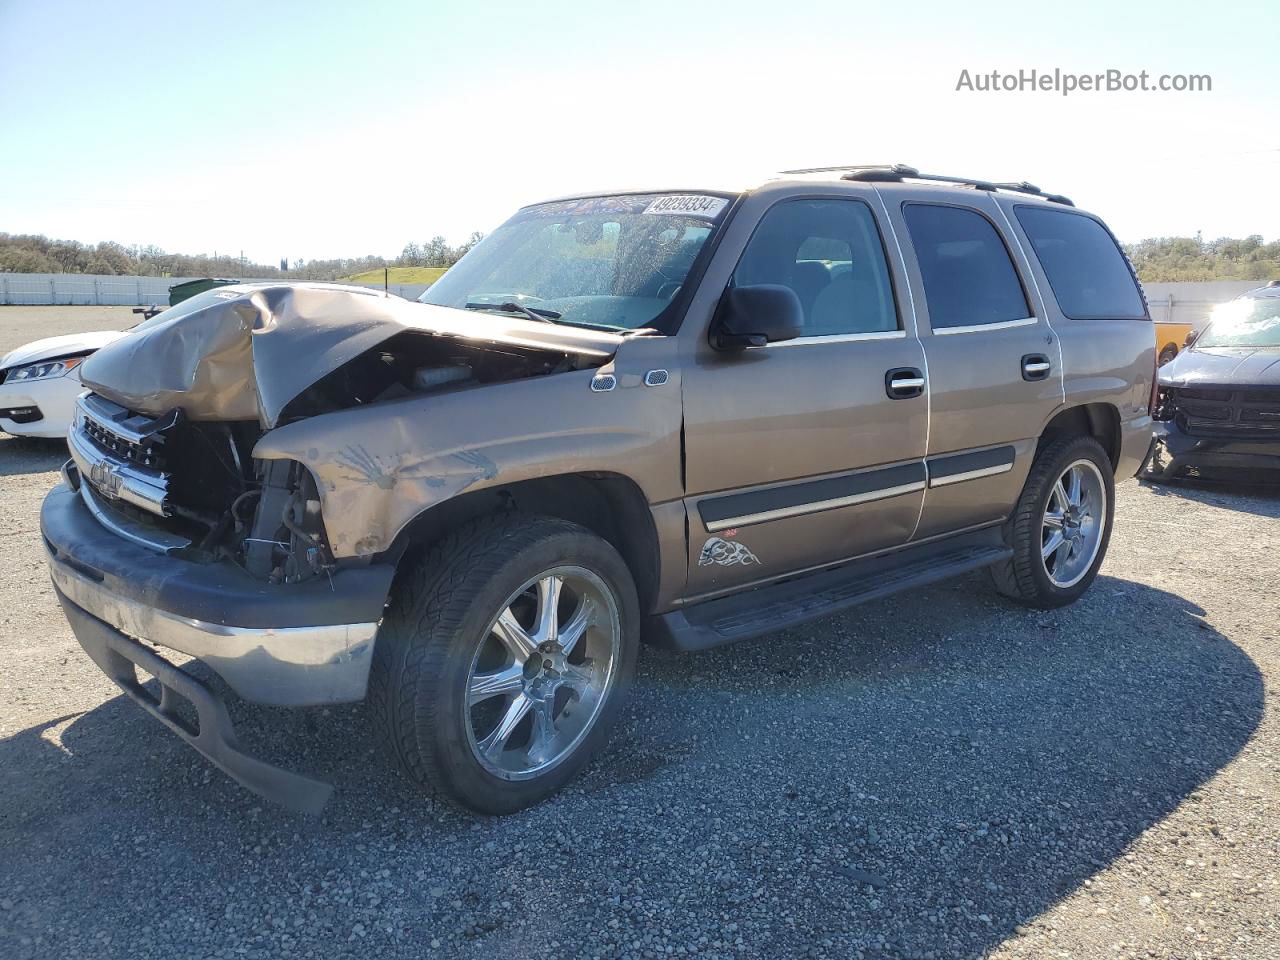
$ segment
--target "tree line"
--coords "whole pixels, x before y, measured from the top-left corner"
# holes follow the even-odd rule
[[[409,242],[395,260],[373,255],[325,260],[283,259],[276,265],[249,262],[236,257],[168,253],[156,246],[126,246],[112,241],[93,244],[50,239],[44,236],[0,233],[0,272],[27,273],[70,273],[153,276],[218,276],[320,280],[334,280],[370,270],[393,266],[450,267],[485,235],[476,231],[463,243],[453,246],[439,235],[423,243]],[[1143,282],[1280,279],[1280,241],[1266,243],[1260,235],[1206,241],[1199,236],[1153,238],[1124,246]]]
[[[1124,246],[1141,280],[1147,282],[1205,281],[1226,280],[1265,281],[1280,278],[1280,241],[1265,243],[1260,235],[1252,235],[1243,239],[1227,238],[1206,241],[1198,234],[1194,237],[1169,237],[1149,239]]]
[[[128,246],[110,241],[93,244],[52,239],[41,235],[0,233],[0,273],[54,273],[147,276],[221,276],[272,279],[334,280],[371,270],[397,266],[452,266],[485,235],[475,231],[465,243],[451,247],[441,235],[421,244],[408,243],[399,257],[392,259],[374,255],[323,260],[282,259],[276,264],[264,264],[233,256],[200,254],[194,255],[169,253],[156,246]]]

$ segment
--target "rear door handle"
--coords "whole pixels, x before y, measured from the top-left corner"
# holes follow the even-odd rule
[[[1030,354],[1022,356],[1021,363],[1022,378],[1027,381],[1038,381],[1047,379],[1051,371],[1051,364],[1048,357],[1043,354]]]
[[[890,399],[905,399],[918,397],[923,394],[926,381],[923,372],[917,368],[904,367],[890,369],[885,376],[886,393]]]

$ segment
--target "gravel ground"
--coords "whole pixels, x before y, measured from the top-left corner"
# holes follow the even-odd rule
[[[633,696],[607,753],[559,798],[508,819],[480,819],[416,795],[370,747],[369,721],[360,707],[291,712],[235,705],[245,742],[275,761],[334,780],[339,790],[323,817],[292,816],[240,789],[122,697],[83,655],[58,612],[39,549],[36,512],[64,454],[58,445],[0,439],[0,762],[0,957],[623,957],[1038,958],[1055,957],[1280,957],[1280,773],[1275,545],[1280,542],[1280,493],[1239,489],[1121,487],[1112,549],[1094,589],[1074,607],[1044,615],[1012,607],[974,576],[735,647],[685,657],[645,650]],[[19,336],[0,311],[0,350]]]
[[[18,306],[0,305],[0,355],[34,340],[57,335],[108,330],[121,330],[140,322],[142,317],[131,312],[133,308],[125,306],[90,307],[42,306]]]

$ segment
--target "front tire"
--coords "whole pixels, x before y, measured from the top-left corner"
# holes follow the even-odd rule
[[[1096,439],[1084,435],[1057,440],[1038,453],[1008,527],[1008,541],[1014,552],[1011,558],[989,568],[997,590],[1016,601],[1040,609],[1052,609],[1076,601],[1092,583],[1105,556],[1114,518],[1114,482],[1111,461]]]
[[[606,743],[634,671],[639,643],[639,607],[634,584],[624,561],[610,544],[578,525],[557,519],[510,514],[469,524],[444,539],[401,573],[377,639],[370,681],[371,708],[383,739],[409,779],[482,814],[506,814],[539,802],[565,786]]]

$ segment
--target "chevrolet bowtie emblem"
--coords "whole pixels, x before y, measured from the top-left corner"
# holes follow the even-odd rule
[[[92,484],[104,495],[113,499],[118,498],[122,480],[114,465],[104,460],[92,464],[89,478]]]

